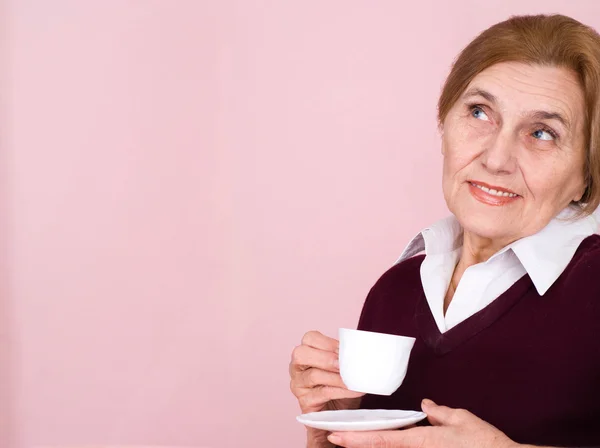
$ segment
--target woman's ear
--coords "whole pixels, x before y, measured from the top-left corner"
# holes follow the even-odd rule
[[[576,192],[574,197],[572,200],[575,202],[580,202],[583,197],[587,192],[589,188],[590,184],[589,171],[586,167],[586,169],[584,169],[582,183],[579,188]]]
[[[582,198],[586,192],[588,188],[587,185],[585,185],[578,191],[573,199],[573,202],[580,202]]]

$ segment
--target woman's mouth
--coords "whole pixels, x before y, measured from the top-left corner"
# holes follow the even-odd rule
[[[507,205],[522,197],[511,190],[497,186],[492,186],[482,182],[474,181],[468,181],[470,192],[475,199],[487,205],[498,206]]]

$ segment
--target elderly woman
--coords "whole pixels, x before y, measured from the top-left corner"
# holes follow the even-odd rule
[[[415,337],[416,341],[403,385],[391,396],[364,395],[346,389],[337,371],[337,341],[316,332],[308,332],[291,356],[291,387],[304,412],[351,408],[422,409],[428,414],[428,424],[398,431],[329,433],[308,429],[308,447],[441,447],[500,448],[528,444],[551,446],[600,446],[600,242],[593,213],[600,201],[600,37],[594,30],[566,16],[517,16],[487,29],[465,48],[455,62],[438,101],[443,161],[442,191],[452,216],[427,228],[411,241],[397,263],[379,279],[368,294],[359,322],[358,329]]]

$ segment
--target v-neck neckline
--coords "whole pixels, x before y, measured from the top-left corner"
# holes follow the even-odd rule
[[[488,305],[444,333],[440,332],[422,288],[420,297],[416,308],[416,318],[420,334],[426,344],[438,355],[444,355],[491,325],[515,305],[534,284],[526,273],[506,291]]]

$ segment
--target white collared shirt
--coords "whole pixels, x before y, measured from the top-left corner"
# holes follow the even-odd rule
[[[396,263],[404,260],[424,251],[426,256],[421,265],[420,274],[425,295],[440,332],[445,332],[487,306],[508,289],[525,274],[529,274],[538,293],[543,296],[562,273],[571,260],[578,247],[583,240],[597,231],[598,223],[594,214],[574,221],[565,221],[573,212],[569,209],[565,209],[544,228],[536,234],[518,240],[505,247],[484,262],[473,265],[466,269],[459,283],[445,315],[443,311],[444,301],[454,270],[459,260],[462,249],[462,228],[454,216],[443,219],[419,233],[408,245]]]

